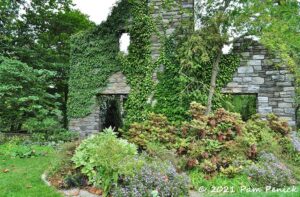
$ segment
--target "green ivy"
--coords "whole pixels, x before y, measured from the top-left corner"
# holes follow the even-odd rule
[[[71,39],[71,67],[69,85],[68,114],[70,118],[77,118],[86,116],[91,112],[92,106],[96,104],[95,96],[107,85],[108,78],[115,72],[120,70],[120,63],[118,58],[119,50],[119,38],[122,32],[126,27],[126,23],[130,16],[130,5],[127,0],[122,0],[113,10],[107,21],[101,24],[91,31],[79,33]]]
[[[153,92],[154,88],[154,82],[152,79],[153,74],[156,66],[153,62],[151,54],[151,37],[154,31],[154,24],[150,15],[148,11],[148,4],[147,0],[141,0],[139,1],[132,1],[132,23],[129,32],[132,39],[129,48],[129,55],[125,57],[121,57],[122,63],[122,69],[127,78],[129,86],[131,87],[131,91],[127,101],[125,105],[126,115],[126,120],[125,124],[136,121],[140,121],[144,120],[147,113],[144,113],[151,107],[147,102],[149,95]]]
[[[158,26],[166,28],[166,25],[154,20],[151,16],[152,9],[147,0],[123,0],[113,10],[112,14],[107,21],[91,32],[80,34],[73,38],[72,47],[72,65],[70,81],[70,86],[69,113],[70,117],[83,117],[87,115],[91,112],[91,107],[96,104],[95,96],[101,92],[102,88],[106,86],[108,77],[115,72],[121,70],[126,77],[128,85],[132,88],[125,106],[126,116],[125,125],[145,120],[150,112],[160,113],[164,114],[173,121],[180,121],[187,118],[186,112],[191,101],[204,102],[207,94],[207,86],[209,85],[211,72],[211,65],[202,64],[197,62],[197,69],[190,72],[190,76],[196,79],[197,83],[203,85],[197,86],[189,87],[190,81],[184,76],[180,66],[180,57],[179,53],[184,41],[192,31],[191,28],[186,28],[187,22],[182,20],[182,25],[172,36],[168,37],[165,34],[161,35],[157,30]],[[235,56],[229,55],[223,58],[220,66],[221,70],[218,80],[218,85],[219,89],[231,80],[233,74],[239,62]],[[118,52],[120,31],[126,22],[130,21],[129,25],[127,24],[131,39],[128,56]],[[156,63],[151,56],[151,38],[155,33],[163,43],[160,56]],[[158,72],[158,82],[153,80],[153,73],[163,64],[163,72]],[[178,4],[173,5],[164,0],[165,6],[161,9],[170,9],[170,6],[178,6]],[[221,99],[216,99],[215,103],[219,103]],[[178,35],[186,35],[185,39]]]

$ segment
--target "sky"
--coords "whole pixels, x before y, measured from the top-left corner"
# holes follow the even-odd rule
[[[83,13],[88,15],[92,21],[96,23],[96,24],[100,24],[101,22],[106,20],[108,15],[110,14],[111,9],[115,4],[118,0],[73,0],[73,3],[77,5],[74,6],[81,11]],[[128,47],[130,43],[130,38],[129,34],[123,34],[120,39],[120,51],[124,52],[126,55],[128,52]]]
[[[80,11],[89,16],[90,16],[90,20],[91,20],[97,24],[99,24],[103,21],[105,21],[110,12],[110,11],[113,6],[117,1],[118,0],[74,0],[75,7],[79,9]]]

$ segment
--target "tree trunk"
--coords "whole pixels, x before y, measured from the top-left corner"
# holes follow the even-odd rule
[[[207,104],[207,109],[205,114],[207,115],[210,114],[212,106],[212,101],[215,91],[216,85],[216,81],[219,70],[219,65],[222,55],[222,50],[220,50],[213,64],[212,70],[212,74],[211,78],[209,94]]]

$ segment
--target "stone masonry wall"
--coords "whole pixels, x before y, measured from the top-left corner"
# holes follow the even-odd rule
[[[100,106],[99,108],[96,104],[92,107],[93,111],[89,115],[83,118],[71,119],[69,122],[69,130],[79,133],[81,137],[85,137],[96,133],[99,132],[99,127],[100,115],[99,117],[100,111]]]
[[[284,66],[277,68],[275,64],[280,62],[280,59],[275,57],[267,52],[267,51],[260,43],[247,39],[241,39],[235,42],[233,52],[241,55],[241,59],[240,66],[234,75],[232,81],[223,90],[224,93],[244,94],[257,94],[257,112],[264,116],[269,113],[273,113],[288,120],[290,125],[294,127],[296,124],[296,113],[295,92],[294,79],[293,75],[289,72],[288,68]]]
[[[184,0],[180,1],[178,0],[174,1],[172,6],[169,8],[163,8],[163,5],[162,0],[149,0],[149,9],[153,11],[151,13],[160,35],[166,35],[168,36],[172,34],[181,24],[181,23],[185,21],[188,22],[194,21],[193,15],[194,9],[194,0]],[[153,59],[157,59],[159,55],[161,45],[159,37],[159,35],[153,35],[152,40],[152,55]]]
[[[69,129],[76,132],[80,133],[80,137],[85,137],[99,132],[102,128],[101,123],[104,121],[100,119],[103,118],[103,114],[105,114],[105,113],[102,108],[100,112],[100,105],[98,101],[98,98],[93,98],[97,100],[96,104],[92,107],[92,113],[87,116],[83,118],[71,119],[69,123]],[[130,91],[130,87],[126,84],[126,77],[120,72],[118,72],[114,74],[108,79],[108,83],[107,86],[104,90],[100,92],[100,95],[120,95],[120,98],[123,102],[123,99],[124,95],[128,95]]]

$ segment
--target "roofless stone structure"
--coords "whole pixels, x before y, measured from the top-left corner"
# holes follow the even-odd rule
[[[276,67],[276,63],[280,62],[279,58],[275,57],[271,54],[258,42],[247,39],[239,39],[234,44],[233,53],[240,55],[240,65],[233,77],[233,79],[223,90],[224,93],[235,94],[253,94],[257,96],[257,112],[265,116],[269,113],[274,113],[279,116],[288,119],[290,126],[296,126],[296,120],[295,85],[293,76],[286,67]],[[83,136],[98,132],[105,127],[105,117],[108,112],[108,108],[113,107],[119,108],[121,117],[123,113],[122,105],[130,91],[130,87],[126,83],[126,77],[119,72],[114,74],[109,78],[107,87],[102,91],[95,95],[95,99],[99,100],[98,105],[93,106],[92,113],[86,117],[77,119],[70,119],[69,129],[79,132]],[[149,3],[153,8],[152,18],[162,21],[166,28],[164,33],[161,23],[157,23],[158,29],[162,33],[168,35],[172,34],[183,20],[194,21],[194,0],[183,0],[181,7],[174,7],[167,11],[162,8],[162,0],[149,0]],[[153,34],[152,41],[152,54],[154,61],[159,55],[159,51],[161,44],[158,37]],[[117,103],[111,102],[111,100],[117,100]],[[182,8],[188,12],[182,12]],[[164,72],[162,67],[161,71]],[[156,73],[154,73],[154,78]]]

